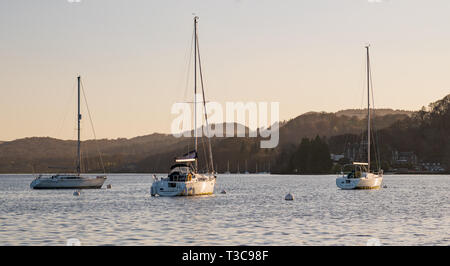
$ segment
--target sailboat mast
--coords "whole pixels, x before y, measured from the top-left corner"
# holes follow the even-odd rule
[[[197,138],[197,107],[196,103],[197,87],[197,21],[198,17],[196,15],[194,18],[194,69],[194,128],[195,148],[195,152],[197,152],[198,141]],[[197,159],[195,162],[195,167],[197,170],[198,164]]]
[[[78,89],[78,112],[77,117],[78,125],[77,132],[78,136],[77,143],[77,168],[76,170],[79,175],[81,171],[80,163],[81,164],[80,142],[80,122],[81,118],[80,107],[80,89],[81,77],[79,76],[77,77]]]
[[[209,137],[209,127],[207,111],[206,104],[205,90],[204,86],[202,70],[201,59],[199,46],[198,39],[198,35],[196,32],[196,40],[195,38],[196,46],[196,50],[198,59],[198,63],[200,80],[203,101],[204,115],[205,120],[206,124],[206,131],[208,139],[209,156],[210,164],[211,168],[210,169],[212,174],[215,172],[214,167],[214,163],[212,153],[211,141]],[[203,128],[203,123],[202,125],[202,130]],[[207,160],[206,157],[205,160]]]
[[[368,132],[368,137],[367,141],[368,145],[367,151],[368,155],[367,154],[368,160],[368,170],[370,173],[370,165],[371,161],[370,154],[371,140],[370,135],[371,131],[370,124],[371,117],[370,116],[370,65],[369,50],[369,46],[366,46],[367,56],[367,91],[368,109],[367,120],[368,124],[367,128]]]

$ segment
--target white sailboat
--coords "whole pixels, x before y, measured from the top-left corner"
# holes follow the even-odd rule
[[[80,141],[80,122],[82,117],[80,111],[80,87],[81,77],[79,76],[77,77],[78,87],[78,112],[77,116],[78,124],[77,156],[76,174],[58,174],[49,176],[39,175],[31,182],[30,187],[33,189],[97,189],[101,188],[106,179],[104,175],[95,177],[81,176],[81,164]]]
[[[247,160],[245,160],[245,170],[244,174],[249,174],[248,170],[247,169]]]
[[[368,98],[367,131],[367,162],[353,162],[353,164],[344,166],[341,172],[341,176],[336,179],[336,184],[339,188],[344,189],[377,189],[381,186],[383,179],[383,171],[379,166],[377,171],[371,171],[371,152],[370,148],[371,144],[371,126],[370,103],[370,94],[371,80],[370,67],[369,46],[366,46],[367,64],[367,92]]]
[[[198,168],[198,160],[197,151],[198,143],[197,136],[197,104],[196,100],[197,88],[197,60],[198,62],[199,72],[203,97],[204,112],[206,123],[206,127],[208,130],[208,122],[206,108],[206,103],[204,91],[202,74],[200,57],[198,45],[198,39],[197,28],[198,18],[197,15],[194,19],[194,129],[195,149],[178,158],[176,158],[175,163],[170,169],[168,176],[159,180],[155,177],[150,190],[150,194],[153,196],[185,196],[208,195],[213,194],[216,181],[211,146],[211,144],[208,137],[209,151],[209,164],[207,173],[199,173]]]
[[[230,174],[229,159],[227,162],[227,171],[223,174]]]

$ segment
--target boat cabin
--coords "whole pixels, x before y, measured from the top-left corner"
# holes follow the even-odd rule
[[[176,182],[180,182],[191,181],[193,176],[193,171],[194,173],[192,166],[189,164],[176,164],[172,166],[171,165],[170,171],[168,177],[169,177],[169,181]]]
[[[348,177],[346,178],[361,178],[363,173],[367,172],[367,164],[363,163],[355,163],[351,164],[348,164],[343,166],[341,172],[344,175]]]

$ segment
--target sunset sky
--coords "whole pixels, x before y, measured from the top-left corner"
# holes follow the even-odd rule
[[[286,120],[309,111],[322,111],[333,112],[343,109],[364,107],[365,45],[370,42],[376,107],[416,110],[450,93],[450,0],[387,0],[379,2],[364,0],[271,0],[174,0],[157,1],[135,0],[82,0],[78,3],[62,0],[0,0],[0,140],[4,141],[33,136],[47,136],[65,139],[75,139],[76,76],[81,75],[98,138],[132,137],[156,132],[169,133],[172,120],[177,116],[170,114],[172,103],[189,100],[192,94],[192,84],[186,89],[186,76],[193,25],[193,13],[199,16],[199,39],[208,100],[223,103],[227,101],[280,101],[280,120]],[[92,138],[87,112],[83,114],[83,138]]]

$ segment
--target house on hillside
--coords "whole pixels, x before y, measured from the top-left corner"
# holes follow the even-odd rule
[[[430,163],[432,162],[429,162],[425,163],[421,163],[422,168],[427,171],[436,172],[441,172],[445,171],[445,169],[440,163],[436,162]]]
[[[345,158],[347,158],[351,161],[355,162],[356,161],[363,161],[367,160],[367,142],[366,140],[362,140],[359,142],[347,143],[345,149],[344,154]]]
[[[418,163],[418,159],[414,152],[410,151],[406,152],[400,152],[396,150],[392,151],[392,158],[391,162],[394,164],[403,165],[415,165]]]
[[[331,153],[330,155],[331,159],[335,162],[337,162],[341,159],[345,158],[345,155],[343,154],[335,154]]]

